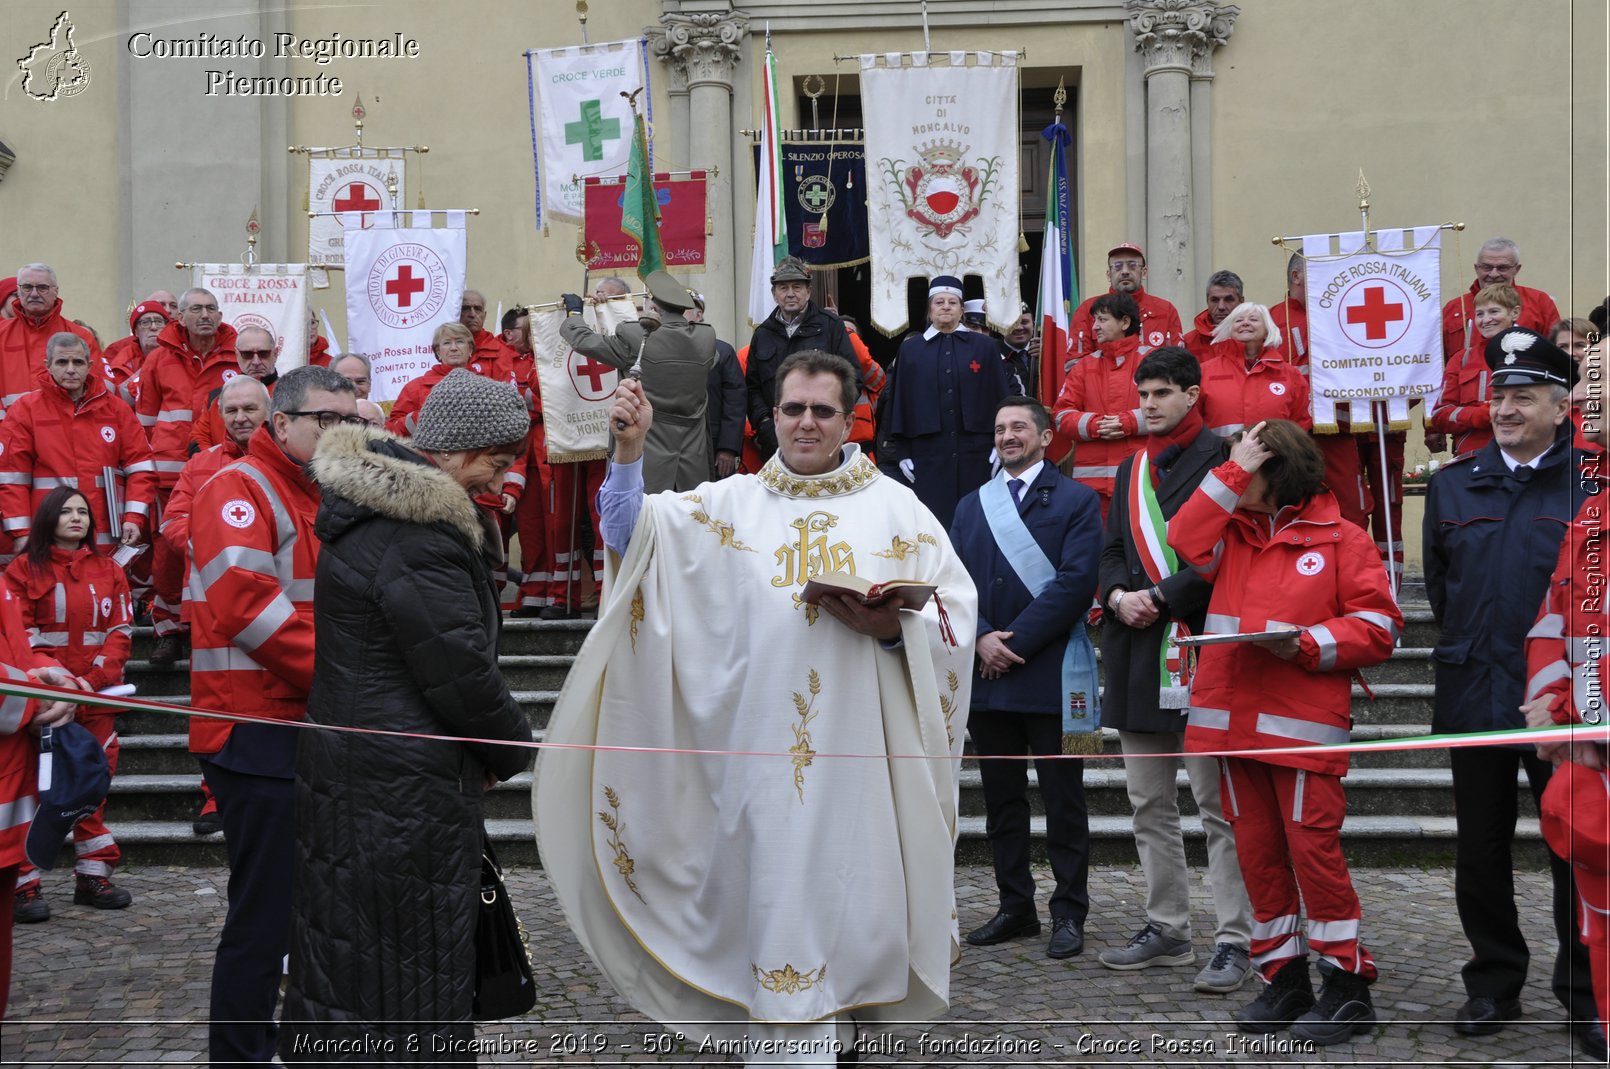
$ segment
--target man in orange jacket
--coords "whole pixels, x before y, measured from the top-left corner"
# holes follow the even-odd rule
[[[303,720],[314,669],[313,590],[319,544],[313,529],[321,495],[306,468],[324,428],[358,419],[352,383],[328,368],[306,367],[287,373],[277,387],[269,421],[250,438],[244,458],[216,474],[197,494],[190,518],[191,564],[189,586],[193,648],[191,660],[192,699],[198,707],[288,721]],[[189,749],[199,757],[223,817],[230,870],[228,913],[220,935],[211,984],[209,1043],[211,1062],[268,1064],[275,1051],[274,1013],[289,935],[295,843],[292,805],[297,732],[277,725],[192,718]]]
[[[223,382],[197,395],[191,441],[196,451],[205,451],[227,440],[229,436],[221,415],[221,393],[223,386],[237,377],[249,377],[263,384],[271,395],[278,377],[276,370],[276,339],[268,328],[254,325],[241,327],[237,332],[236,353],[238,364],[238,376],[225,373]]]
[[[205,289],[191,288],[180,295],[178,318],[158,335],[158,347],[143,366],[135,411],[149,436],[158,474],[158,511],[165,507],[179,474],[191,454],[190,442],[196,397],[222,385],[227,372],[238,373],[235,329],[223,322],[216,297]],[[178,616],[184,579],[183,550],[160,538],[153,543],[152,580],[154,591],[152,607],[153,626],[158,639],[149,660],[159,666],[171,665],[183,654],[184,641]]]
[[[1211,358],[1214,343],[1213,338],[1215,330],[1234,308],[1244,303],[1244,283],[1240,276],[1230,270],[1219,270],[1209,277],[1205,292],[1206,307],[1195,316],[1192,330],[1186,333],[1181,344],[1203,365]]]
[[[130,334],[106,347],[104,354],[113,387],[119,396],[132,407],[137,391],[140,371],[149,355],[156,350],[159,333],[171,322],[169,308],[177,305],[177,299],[168,291],[156,291],[145,300],[134,306],[128,317]]]
[[[1511,286],[1521,298],[1522,310],[1516,324],[1547,336],[1561,317],[1555,302],[1546,292],[1517,284],[1515,280],[1521,268],[1518,246],[1509,238],[1495,237],[1483,242],[1474,265],[1475,277],[1467,292],[1445,303],[1442,311],[1444,362],[1458,355],[1471,344],[1474,336],[1473,304],[1475,294],[1485,286],[1499,284]]]
[[[42,263],[30,263],[18,269],[16,296],[9,304],[15,315],[0,319],[0,416],[18,397],[43,385],[47,379],[45,371],[45,344],[55,333],[73,332],[84,340],[90,355],[90,366],[96,376],[105,377],[104,357],[92,332],[63,316],[56,275],[52,268]]]
[[[524,384],[515,380],[515,367],[519,354],[498,336],[484,328],[487,314],[486,298],[479,291],[466,288],[461,299],[460,321],[471,333],[474,346],[469,365],[470,370],[489,378],[522,388]]]
[[[1126,294],[1137,304],[1140,317],[1136,325],[1140,344],[1150,348],[1180,344],[1184,334],[1179,312],[1170,302],[1145,291],[1144,285],[1147,275],[1146,256],[1139,245],[1125,242],[1108,251],[1108,294]],[[1093,331],[1092,312],[1095,296],[1080,304],[1070,319],[1069,332],[1076,357],[1081,358],[1101,347]]]
[[[48,377],[44,386],[17,399],[0,428],[0,513],[5,531],[15,539],[11,552],[23,552],[36,509],[54,487],[70,484],[83,491],[95,521],[95,549],[108,554],[118,543],[137,544],[150,523],[155,500],[156,476],[151,453],[139,424],[125,402],[109,393],[105,382],[92,375],[89,348],[76,333],[60,332],[47,341]],[[105,480],[109,474],[118,481],[115,492],[121,512],[110,516]]]

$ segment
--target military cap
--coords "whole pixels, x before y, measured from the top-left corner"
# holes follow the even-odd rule
[[[658,270],[651,273],[645,281],[648,292],[655,303],[668,310],[683,311],[695,306],[692,294],[686,286],[679,282],[667,271]]]
[[[1492,387],[1552,384],[1570,388],[1579,380],[1579,372],[1571,356],[1540,334],[1524,327],[1511,327],[1489,339],[1485,348],[1485,359],[1492,372],[1490,383]]]
[[[787,256],[778,262],[770,278],[771,285],[775,285],[782,282],[799,281],[809,282],[812,278],[808,267],[799,257]]]

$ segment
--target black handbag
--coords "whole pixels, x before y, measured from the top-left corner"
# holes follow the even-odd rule
[[[476,970],[472,1017],[477,1020],[496,1020],[524,1015],[534,1007],[536,1000],[535,987],[525,928],[515,913],[504,883],[501,869],[489,838],[483,834],[483,853],[479,903],[475,938]]]

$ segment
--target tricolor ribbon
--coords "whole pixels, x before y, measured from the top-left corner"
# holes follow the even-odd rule
[[[1436,734],[1393,740],[1183,753],[1158,753],[1145,756],[1173,758],[1196,756],[1258,758],[1276,755],[1385,752],[1582,742],[1610,743],[1610,723],[1595,725],[1584,724],[1453,734]],[[792,751],[741,751],[540,742],[533,740],[525,742],[312,723],[225,712],[131,697],[118,699],[115,705],[128,710],[247,723],[266,724],[301,729],[457,743],[528,748],[695,755],[793,758]],[[85,705],[85,691],[0,679],[0,695],[52,702],[62,700]],[[935,754],[895,754],[881,753],[816,753],[817,758],[899,759],[936,760]],[[1049,755],[991,756],[991,760],[1012,759],[1029,760],[1123,758],[1121,753]]]

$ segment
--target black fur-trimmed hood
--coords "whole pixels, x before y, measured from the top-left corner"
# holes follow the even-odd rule
[[[355,507],[348,509],[337,506],[327,498],[319,519],[319,537],[327,541],[370,513],[399,521],[424,524],[445,523],[463,535],[478,552],[484,547],[487,535],[478,507],[455,479],[410,448],[396,436],[378,429],[339,425],[324,432],[311,463],[312,474],[326,495],[336,495]]]

